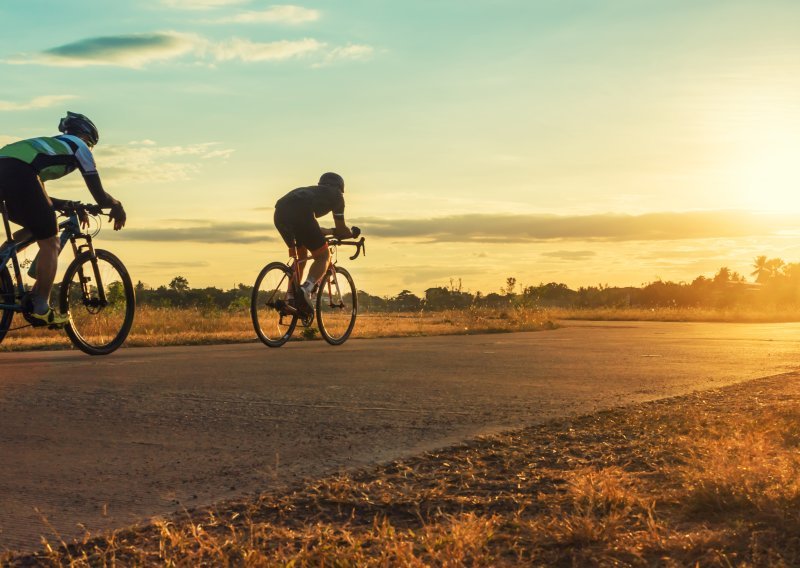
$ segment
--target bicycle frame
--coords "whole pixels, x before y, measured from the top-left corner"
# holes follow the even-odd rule
[[[329,237],[325,240],[331,248],[331,255],[332,259],[327,270],[332,270],[336,275],[336,264],[338,261],[337,251],[336,246],[345,245],[356,246],[356,253],[349,259],[354,260],[363,252],[365,255],[365,238],[363,237],[357,241],[343,241],[333,237]],[[292,274],[288,286],[294,285],[299,288],[301,281],[300,268],[301,264],[313,260],[313,257],[309,256],[299,258],[296,248],[286,264],[290,269]],[[282,304],[279,309],[285,310],[293,315],[301,315],[304,313],[293,306]],[[339,288],[338,279],[334,278],[337,289],[335,290],[337,297],[341,297],[341,292]],[[330,280],[328,280],[328,298],[333,297],[330,287]],[[283,284],[283,279],[276,285],[276,290],[282,288]],[[266,304],[273,305],[272,298],[270,298]],[[334,304],[330,304],[332,308]]]
[[[9,225],[7,209],[4,201],[0,201],[0,209],[7,238],[6,242],[0,245],[0,268],[7,267],[9,259],[12,263],[15,283],[15,294],[14,303],[0,303],[0,310],[24,311],[21,300],[25,293],[21,270],[18,259],[18,253],[24,250],[37,240],[26,230],[19,241],[14,241]],[[73,210],[67,217],[58,224],[60,231],[60,244],[59,253],[63,248],[66,242],[70,240],[75,258],[88,249],[94,258],[94,248],[92,242],[92,235],[85,233],[81,230],[80,222],[77,212]],[[100,304],[106,305],[105,292],[96,262],[92,265]],[[85,278],[81,267],[79,274],[84,296],[88,297],[88,288],[90,279]],[[28,273],[35,273],[35,266],[38,253]],[[78,239],[87,241],[83,244],[78,244]]]

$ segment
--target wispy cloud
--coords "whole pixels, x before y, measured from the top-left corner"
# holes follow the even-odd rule
[[[305,39],[293,41],[286,40],[264,43],[252,42],[248,40],[236,38],[227,42],[222,42],[214,44],[209,47],[216,61],[220,62],[234,60],[239,60],[245,62],[278,61],[303,56],[319,50],[325,45],[313,39]]]
[[[231,6],[236,6],[247,3],[250,0],[162,0],[163,5],[171,8],[196,11],[209,10]]]
[[[97,160],[101,167],[102,175],[116,183],[140,181],[168,182],[186,180],[195,176],[202,168],[203,164],[212,159],[226,159],[233,153],[232,149],[225,148],[214,142],[200,143],[182,146],[161,146],[151,140],[144,140],[124,145],[101,145],[96,149]]]
[[[331,64],[337,61],[356,60],[367,60],[373,55],[374,50],[371,46],[351,44],[343,47],[336,47],[327,51],[324,56],[323,60],[315,65],[315,67],[320,67]]]
[[[542,253],[542,256],[547,258],[565,261],[585,261],[597,255],[596,251],[587,251],[583,250],[577,251],[559,250],[557,251],[547,251]]]
[[[365,234],[393,238],[412,238],[433,242],[519,243],[549,241],[648,241],[716,238],[730,238],[773,235],[796,228],[796,220],[790,216],[759,214],[740,211],[701,211],[652,213],[639,215],[601,214],[579,216],[478,214],[458,215],[427,219],[395,219],[365,218],[355,221],[364,229]]]
[[[213,22],[219,23],[240,23],[244,24],[267,23],[276,23],[296,25],[316,21],[320,18],[320,11],[293,5],[274,5],[264,10],[254,11],[246,11],[230,16],[221,17]]]
[[[0,100],[0,111],[17,111],[39,109],[44,108],[48,108],[59,105],[64,102],[78,97],[70,95],[48,95],[36,97],[28,101],[20,102],[13,102]]]
[[[224,41],[212,41],[197,35],[169,31],[144,34],[134,34],[88,38],[33,54],[18,54],[6,60],[7,63],[20,65],[31,64],[66,67],[113,66],[139,69],[151,64],[192,56],[197,61],[211,64],[231,61],[254,62],[278,61],[315,55],[319,65],[338,60],[351,60],[364,59],[373,52],[371,47],[355,45],[340,47],[331,47],[312,38],[266,42],[257,42],[237,37]]]
[[[210,244],[240,244],[259,243],[276,240],[266,223],[226,222],[208,221],[199,221],[190,226],[142,228],[127,228],[121,233],[107,231],[104,238],[115,240],[155,242],[184,242]]]

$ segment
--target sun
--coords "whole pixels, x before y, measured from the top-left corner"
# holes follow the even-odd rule
[[[758,113],[762,120],[758,121],[748,121],[750,127],[747,132],[741,134],[735,162],[730,164],[730,182],[734,190],[733,200],[743,207],[755,211],[792,213],[796,212],[800,213],[800,119],[796,108],[791,108],[792,112],[781,113],[778,109],[770,109],[770,112]]]

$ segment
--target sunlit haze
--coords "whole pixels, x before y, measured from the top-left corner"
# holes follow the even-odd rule
[[[800,261],[800,3],[793,1],[599,0],[339,1],[272,4],[255,0],[147,0],[136,2],[1,2],[0,143],[55,133],[58,120],[68,110],[87,114],[101,129],[95,156],[106,189],[125,204],[129,225],[117,235],[106,226],[97,241],[122,257],[135,280],[157,287],[182,274],[193,287],[251,284],[265,262],[287,257],[272,221],[273,205],[288,190],[314,182],[329,169],[345,176],[346,221],[361,226],[367,238],[367,257],[348,264],[362,290],[385,296],[459,282],[469,291],[496,292],[510,275],[523,285],[555,281],[574,287],[599,284],[638,285],[658,279],[681,281],[715,273],[722,265],[749,276],[756,255]],[[89,201],[91,197],[77,173],[46,185],[51,196]]]

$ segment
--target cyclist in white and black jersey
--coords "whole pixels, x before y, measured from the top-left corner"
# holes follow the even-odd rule
[[[30,230],[39,245],[35,284],[32,291],[33,312],[31,316],[42,325],[58,326],[68,322],[68,316],[54,312],[49,305],[49,298],[57,268],[59,248],[55,210],[64,205],[64,200],[49,197],[45,189],[44,182],[60,178],[77,169],[81,172],[88,188],[98,205],[111,209],[110,215],[116,231],[125,226],[126,215],[121,203],[105,191],[102,185],[91,150],[100,139],[96,126],[85,115],[69,112],[61,120],[57,129],[63,134],[51,137],[41,137],[18,141],[0,148],[0,199],[5,200],[10,220]]]

